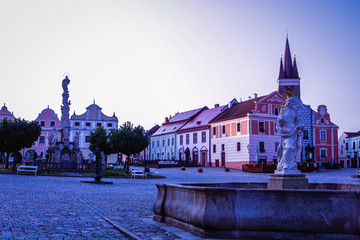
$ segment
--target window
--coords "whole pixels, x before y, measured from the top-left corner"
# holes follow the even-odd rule
[[[308,130],[304,130],[303,133],[303,139],[308,139],[309,138],[308,135]]]
[[[241,151],[241,143],[239,142],[237,142],[237,151]]]
[[[275,115],[278,115],[278,108],[277,107],[273,110],[275,111]]]
[[[241,130],[241,124],[239,123],[237,123],[237,132],[240,132]]]
[[[183,145],[183,135],[181,135],[180,138],[180,145]]]
[[[85,142],[88,143],[90,142],[90,136],[85,136]]]
[[[348,150],[348,143],[346,143],[346,150]]]
[[[259,122],[259,131],[261,132],[265,132],[264,126],[264,122]]]
[[[40,125],[41,127],[45,127],[45,121],[40,121]]]
[[[353,149],[355,149],[355,142],[353,142]]]
[[[320,122],[321,120],[321,124],[324,124],[325,122],[324,118],[321,118]]]
[[[341,154],[343,154],[343,149],[341,149]]]
[[[275,152],[277,152],[279,146],[279,142],[275,142]]]
[[[225,134],[226,132],[226,126],[224,124],[222,127],[222,133]]]
[[[190,141],[189,142],[190,137],[189,134],[186,134],[186,144],[188,145]]]
[[[165,144],[165,139],[163,139],[162,145],[164,148]]]
[[[97,123],[97,127],[99,128],[103,126],[102,125],[101,123]]]
[[[159,140],[157,140],[157,147],[161,146],[159,144]]]
[[[157,154],[157,158],[159,161],[160,157],[160,154],[158,152]]]
[[[156,146],[155,145],[155,142],[153,140],[152,142],[152,147]]]
[[[174,145],[174,138],[172,138],[172,145]]]
[[[213,153],[216,153],[216,145],[213,145]]]
[[[107,127],[111,128],[113,126],[112,123],[107,123]]]
[[[320,152],[320,157],[323,158],[327,158],[327,150],[325,149],[321,149]]]
[[[76,126],[80,126],[80,122],[75,122],[74,125]]]
[[[224,144],[220,145],[222,146],[222,151],[225,151],[225,145]]]
[[[170,146],[170,139],[168,139],[168,146]]]
[[[45,143],[45,137],[44,136],[40,136],[39,141],[40,145],[41,144]]]
[[[202,133],[202,143],[205,143],[206,141],[206,133],[204,130]]]
[[[53,127],[55,126],[55,121],[50,121],[50,126]]]
[[[86,127],[90,127],[91,125],[91,123],[90,122],[86,122]]]
[[[326,131],[325,130],[321,130],[320,133],[320,141],[326,141]]]
[[[197,144],[197,133],[193,133],[193,144]]]
[[[264,142],[259,142],[259,151],[263,153],[264,152],[265,152]]]
[[[216,127],[213,127],[213,135],[216,135]]]

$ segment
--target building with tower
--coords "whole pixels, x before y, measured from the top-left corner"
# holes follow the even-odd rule
[[[2,119],[15,120],[15,116],[14,118],[13,112],[12,114],[7,108],[4,102],[4,106],[1,108],[0,113],[0,121],[4,120]]]

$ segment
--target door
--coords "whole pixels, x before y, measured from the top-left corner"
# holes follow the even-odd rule
[[[221,155],[221,166],[224,167],[225,167],[225,152],[222,152]]]
[[[206,166],[206,152],[202,152],[201,154],[202,164],[203,167]]]

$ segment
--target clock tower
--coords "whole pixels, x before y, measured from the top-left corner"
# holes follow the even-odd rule
[[[278,82],[278,91],[282,96],[286,98],[290,96],[295,96],[299,98],[300,100],[300,78],[298,73],[295,55],[293,61],[292,59],[289,45],[288,36],[286,38],[286,44],[285,48],[284,61],[283,60],[283,56],[281,56],[280,63],[280,68]]]

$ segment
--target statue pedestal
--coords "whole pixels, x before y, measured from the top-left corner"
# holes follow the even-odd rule
[[[298,170],[290,170],[280,171],[276,170],[275,173],[270,176],[267,187],[269,189],[307,189],[309,188],[308,179]]]

